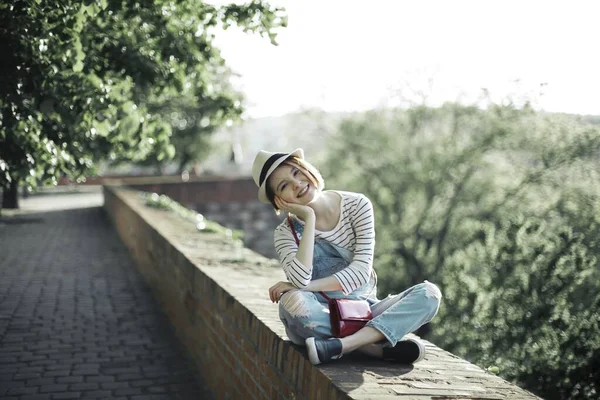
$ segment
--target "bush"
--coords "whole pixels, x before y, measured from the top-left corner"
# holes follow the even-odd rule
[[[439,108],[417,107],[405,110],[371,112],[344,121],[332,143],[328,161],[322,169],[330,187],[363,192],[372,200],[375,209],[377,238],[375,266],[379,274],[381,292],[398,292],[425,279],[438,283],[444,292],[443,305],[434,323],[432,340],[442,347],[484,367],[498,366],[501,375],[548,399],[596,398],[600,392],[600,278],[598,269],[600,218],[600,187],[598,183],[598,156],[600,152],[600,126],[566,115],[536,113],[528,107],[490,105],[486,110],[455,104],[447,104]]]

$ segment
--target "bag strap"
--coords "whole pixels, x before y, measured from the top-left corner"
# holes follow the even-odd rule
[[[287,218],[288,224],[289,224],[294,237],[297,244],[299,247],[299,240],[296,232],[295,225],[292,220],[290,216],[288,214]]]

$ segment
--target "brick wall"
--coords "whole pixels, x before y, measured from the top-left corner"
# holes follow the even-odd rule
[[[290,343],[279,320],[277,307],[268,300],[267,290],[275,281],[284,279],[284,275],[275,261],[266,258],[219,235],[197,232],[193,224],[169,212],[145,207],[137,192],[114,187],[104,187],[106,212],[168,317],[176,333],[202,371],[206,371],[204,378],[218,399],[382,399],[425,399],[442,398],[465,399],[531,399],[536,397],[425,341],[427,352],[425,359],[414,366],[403,366],[348,356],[339,361],[316,368],[308,361],[305,350]]]
[[[245,246],[267,257],[273,258],[277,257],[273,244],[273,232],[275,228],[281,221],[282,217],[277,216],[271,206],[260,203],[257,199],[257,187],[251,178],[224,178],[195,180],[186,182],[170,177],[170,179],[156,180],[152,182],[142,182],[147,179],[130,178],[125,182],[128,186],[138,190],[166,195],[185,206],[202,214],[208,219],[216,222],[230,229],[238,229],[244,231],[244,242]]]

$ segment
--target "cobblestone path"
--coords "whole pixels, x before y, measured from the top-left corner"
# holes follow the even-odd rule
[[[100,207],[60,209],[57,204],[76,204],[75,195],[62,194],[25,199],[23,207],[30,212],[0,219],[0,398],[20,400],[65,399],[212,399],[211,395],[198,378],[198,374],[186,357],[171,328],[132,262],[126,250]],[[99,199],[88,193],[82,196],[83,201],[95,206]],[[41,209],[48,205],[46,212],[31,210],[32,204]]]

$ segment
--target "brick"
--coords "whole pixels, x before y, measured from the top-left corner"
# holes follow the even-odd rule
[[[115,389],[114,394],[119,396],[123,395],[127,396],[138,395],[142,394],[143,392],[141,388],[126,388],[122,389]]]
[[[165,393],[169,390],[166,387],[162,386],[149,386],[145,389],[150,393]]]
[[[143,373],[144,377],[149,378],[154,378],[165,377],[170,375],[170,372],[166,370],[158,370],[156,371],[151,371],[145,372]]]
[[[140,351],[136,352],[132,349],[128,349],[127,354],[132,353],[134,353],[134,355],[128,355],[124,356],[114,357],[112,359],[113,362],[125,363],[125,364],[129,365],[132,363],[134,363],[140,359],[140,357],[146,356],[148,353],[148,348],[141,348]]]
[[[24,362],[36,361],[43,360],[47,360],[47,357],[42,355],[37,356],[35,355],[31,355],[27,356],[24,356],[20,357],[19,361]],[[1,364],[2,360],[0,357],[0,362]]]
[[[23,346],[17,345],[7,345],[3,344],[1,348],[0,346],[0,354],[11,353],[21,353],[23,350]]]
[[[58,370],[54,371],[49,371],[44,373],[43,376],[46,377],[63,377],[68,376],[70,375],[70,371],[66,370]]]
[[[45,369],[45,367],[41,366],[30,366],[28,367],[20,368],[18,369],[18,373],[28,373],[43,372]]]
[[[40,393],[61,392],[65,391],[69,385],[65,384],[55,384],[53,385],[43,385],[39,388]]]
[[[49,371],[60,370],[71,370],[72,366],[70,365],[58,364],[54,364],[56,365],[48,365],[42,368]]]
[[[130,386],[129,382],[125,381],[123,382],[115,382],[101,383],[100,386],[103,389],[116,389],[129,388]]]
[[[84,360],[85,363],[106,363],[111,361],[111,358],[107,357],[102,357],[98,356],[96,357],[85,357]]]
[[[0,373],[11,373],[22,368],[26,368],[31,366],[26,363],[15,363],[7,364],[5,365],[0,363]]]
[[[116,368],[107,368],[103,369],[104,373],[109,374],[116,374],[114,375],[122,374],[139,373],[141,370],[139,366],[130,366],[132,367]]]
[[[71,373],[71,375],[76,376],[94,376],[99,374],[99,371],[97,370],[85,370],[81,369],[83,370],[73,370]]]
[[[83,382],[84,378],[83,376],[67,376],[63,377],[57,377],[56,380],[57,383],[79,383]]]
[[[10,335],[12,336],[7,336],[3,338],[3,342],[6,343],[10,343],[16,345],[18,342],[19,344],[24,342],[24,338],[21,337],[17,335]]]
[[[35,379],[28,379],[26,382],[26,386],[32,386],[49,385],[55,383],[55,378],[39,378]]]
[[[48,358],[58,360],[64,359],[68,359],[73,358],[73,353],[71,352],[59,352],[58,349],[54,349],[56,352],[52,354],[49,355]]]
[[[15,373],[12,379],[15,380],[26,380],[31,379],[38,378],[42,377],[40,373],[17,373],[16,375]]]
[[[0,374],[0,382],[4,382],[8,381],[13,380],[13,376],[16,374],[8,373],[2,373],[4,374]]]
[[[55,360],[54,361],[59,364],[66,364],[73,365],[82,364],[84,360],[82,359],[84,358],[72,357],[71,358],[67,358]]]
[[[73,384],[68,388],[71,390],[79,391],[90,390],[96,390],[100,387],[98,383],[75,383],[77,384]]]
[[[43,394],[41,394],[25,395],[20,397],[20,400],[51,400],[51,394],[47,393]]]
[[[317,383],[317,387],[316,398],[322,399],[326,399],[329,398],[329,394],[330,386],[331,386],[330,381],[326,376],[321,373],[318,374]]]
[[[14,388],[8,389],[8,390],[7,394],[12,395],[34,394],[38,392],[38,387],[16,387],[18,388]]]
[[[63,393],[56,393],[52,394],[52,400],[66,400],[77,399],[81,398],[82,393],[80,392],[65,392]]]
[[[107,383],[116,381],[114,376],[102,375],[98,375],[96,376],[86,376],[85,379],[86,382]],[[84,377],[80,378],[83,379],[83,378]]]
[[[106,399],[111,398],[112,391],[108,390],[98,390],[96,391],[87,391],[83,393],[81,398],[86,399]]]
[[[34,361],[30,362],[31,367],[32,366],[48,366],[57,364],[57,361],[55,360],[51,360],[46,359],[42,360]]]
[[[129,381],[128,384],[132,387],[147,387],[153,384],[153,380],[136,380],[134,381]]]
[[[102,366],[100,364],[96,363],[81,363],[79,364],[75,364],[73,367],[76,369],[91,370],[98,369]]]
[[[36,350],[35,353],[37,355],[46,355],[55,354],[59,352],[59,350],[57,349],[44,349],[42,350]]]
[[[136,380],[143,379],[144,377],[145,376],[141,373],[129,373],[125,374],[120,374],[116,375],[116,379],[117,381]]]

